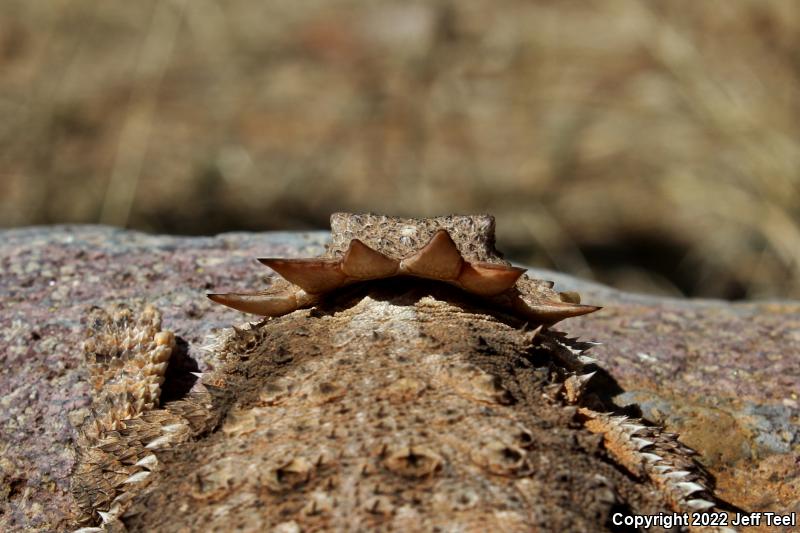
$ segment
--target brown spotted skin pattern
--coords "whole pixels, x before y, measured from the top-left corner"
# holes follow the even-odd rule
[[[612,531],[610,517],[616,511],[647,514],[714,508],[710,481],[676,438],[646,423],[617,414],[591,380],[597,364],[585,353],[589,346],[531,321],[529,316],[455,284],[418,277],[388,276],[382,279],[339,286],[312,306],[227,331],[208,346],[219,362],[185,399],[158,407],[146,405],[131,418],[98,430],[92,420],[87,421],[72,489],[77,502],[76,525],[87,531],[578,531]],[[437,219],[402,222],[417,229],[402,231],[395,218],[334,215],[330,258],[337,259],[357,240],[390,258],[409,258],[429,244],[443,226],[465,263],[500,262],[491,248],[493,223],[489,217],[459,217],[456,225]],[[107,381],[118,385],[131,373],[107,372]],[[542,302],[558,293],[541,291],[532,302]],[[381,221],[398,231],[383,239]],[[548,284],[532,281],[538,290]],[[516,294],[533,294],[525,287]]]

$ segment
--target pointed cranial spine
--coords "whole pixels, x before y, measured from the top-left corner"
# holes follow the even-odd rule
[[[552,282],[531,279],[524,276],[525,269],[515,267],[504,261],[493,250],[493,230],[474,238],[486,240],[477,244],[490,251],[482,257],[465,257],[448,229],[442,226],[433,232],[424,245],[397,253],[397,247],[387,246],[387,250],[371,247],[358,237],[350,238],[345,249],[320,258],[259,258],[261,263],[271,268],[283,278],[265,291],[253,293],[236,293],[208,294],[209,299],[240,311],[266,316],[281,316],[297,309],[315,305],[322,295],[351,284],[400,276],[428,279],[453,285],[468,293],[477,295],[538,324],[552,324],[563,319],[589,313],[600,308],[582,304],[570,293],[559,293],[552,289]],[[335,234],[338,215],[334,215],[331,220],[334,227],[334,239],[341,240],[347,236]],[[387,234],[372,242],[391,241],[393,235]],[[387,219],[402,227],[403,219]],[[454,224],[463,222],[455,218]]]

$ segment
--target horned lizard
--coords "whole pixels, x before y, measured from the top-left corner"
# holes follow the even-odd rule
[[[72,479],[77,531],[186,531],[199,530],[282,531],[631,531],[614,522],[621,516],[713,512],[719,508],[711,480],[676,436],[617,409],[602,390],[608,378],[586,351],[592,346],[552,329],[557,321],[598,309],[580,304],[576,294],[555,292],[551,283],[529,278],[494,250],[494,219],[489,216],[453,216],[425,219],[403,219],[372,215],[335,214],[332,218],[332,241],[322,259],[262,259],[283,277],[262,292],[208,295],[217,302],[264,316],[262,320],[235,327],[212,339],[208,347],[219,363],[184,398],[159,405],[159,395],[174,337],[161,329],[159,312],[151,307],[137,313],[125,308],[93,311],[85,350],[96,395],[93,414],[84,422],[78,441],[78,463]],[[733,531],[723,526],[688,527],[692,531]]]

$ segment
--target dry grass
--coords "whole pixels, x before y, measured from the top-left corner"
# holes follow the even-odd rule
[[[497,214],[503,246],[515,258],[598,278],[623,287],[659,292],[730,297],[800,297],[800,32],[800,4],[782,0],[632,1],[599,2],[474,0],[467,2],[179,1],[112,3],[82,0],[43,3],[6,0],[0,22],[0,226],[62,222],[101,222],[156,231],[204,233],[235,229],[325,228],[327,215],[334,210],[365,210],[410,215],[487,211]]]

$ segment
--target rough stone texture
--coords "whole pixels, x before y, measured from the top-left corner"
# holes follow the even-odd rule
[[[597,348],[595,352],[626,391],[618,397],[618,403],[634,402],[640,405],[645,416],[681,434],[681,440],[701,453],[703,461],[717,477],[719,495],[747,509],[800,511],[800,398],[800,370],[797,365],[800,345],[800,305],[793,302],[735,304],[707,301],[690,302],[678,300],[622,300],[590,319],[576,318],[569,332],[604,340],[605,345]]]
[[[312,256],[320,253],[327,234],[229,234],[211,238],[162,237],[95,227],[27,228],[3,232],[0,244],[0,358],[0,530],[66,529],[66,509],[72,506],[68,477],[74,464],[74,425],[83,418],[90,401],[85,369],[81,363],[82,319],[91,305],[136,301],[152,303],[164,312],[164,325],[178,335],[179,364],[206,370],[211,363],[200,347],[208,334],[243,321],[241,314],[210,303],[203,295],[207,290],[252,289],[259,286],[268,273],[252,259],[259,256]],[[800,386],[796,354],[800,352],[800,303],[735,304],[656,299],[622,294],[591,284],[536,271],[534,276],[555,279],[562,290],[580,289],[586,302],[606,305],[604,311],[563,324],[564,331],[606,343],[594,351],[621,386],[620,402],[639,402],[646,416],[682,434],[682,441],[699,450],[704,463],[718,479],[718,494],[746,510],[800,511],[800,426],[797,394]]]

